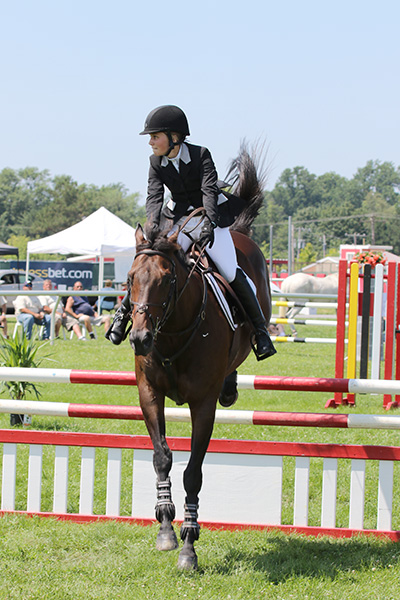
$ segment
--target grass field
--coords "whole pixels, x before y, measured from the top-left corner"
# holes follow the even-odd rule
[[[315,599],[336,598],[388,600],[400,596],[400,547],[396,543],[361,536],[348,540],[319,539],[271,532],[228,532],[203,530],[196,546],[199,558],[199,570],[195,573],[181,573],[176,570],[177,553],[158,553],[154,548],[157,526],[143,528],[114,522],[86,524],[63,523],[48,519],[8,516],[0,519],[0,565],[2,573],[0,580],[0,599],[33,599],[38,600],[97,599],[101,600],[162,598],[249,599]],[[387,431],[312,429],[218,425],[214,431],[214,438],[225,438],[398,445],[398,433]],[[297,376],[334,377],[334,346],[317,344],[279,344],[277,355],[259,364],[251,355],[241,369],[240,373]],[[100,336],[96,341],[57,340],[52,351],[52,361],[41,365],[56,368],[134,370],[134,356],[127,343],[115,348]],[[41,384],[42,400],[52,401],[115,404],[138,404],[137,388],[108,386]],[[236,409],[278,410],[325,412],[324,405],[330,394],[241,390]],[[32,428],[37,429],[124,433],[146,433],[142,422],[70,419],[34,416]],[[382,414],[382,396],[357,396],[357,407],[338,409],[344,412]],[[366,526],[374,528],[373,508],[377,505],[375,488],[377,465],[372,465],[367,478],[370,484],[366,506]],[[348,516],[340,501],[348,496],[348,473],[345,467],[339,475],[337,524],[345,527]],[[318,524],[318,486],[321,474],[318,465],[312,478],[310,508],[310,524]],[[395,465],[395,494],[393,527],[400,529],[399,506],[400,490],[397,465]],[[331,330],[314,327],[302,327],[299,337],[331,337]],[[169,423],[168,435],[190,435],[189,425]],[[283,522],[291,518],[292,504],[288,497],[283,510]],[[23,504],[25,477],[21,471],[17,492]],[[0,415],[0,427],[9,428],[9,415]],[[284,477],[291,479],[293,466],[289,462]],[[121,509],[129,512],[129,491]],[[51,498],[45,495],[42,502],[51,504]]]

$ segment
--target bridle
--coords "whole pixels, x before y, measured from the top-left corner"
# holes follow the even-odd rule
[[[133,302],[132,304],[134,308],[132,312],[132,319],[136,313],[141,314],[146,314],[152,324],[154,338],[155,340],[161,329],[172,313],[178,299],[178,294],[175,261],[169,256],[163,252],[150,249],[144,249],[136,254],[135,259],[139,256],[143,255],[148,256],[159,256],[170,262],[172,273],[168,294],[166,300],[160,303],[149,302],[145,303]],[[161,317],[154,320],[152,313],[150,311],[150,307],[163,308],[163,313]],[[130,295],[130,290],[131,286],[129,285],[128,292]]]
[[[207,286],[203,271],[201,275],[203,287],[202,301],[198,312],[194,320],[188,327],[183,330],[167,332],[161,330],[173,313],[179,300],[182,296],[194,272],[197,265],[201,258],[201,253],[192,267],[184,284],[181,290],[178,289],[175,261],[167,254],[161,251],[149,249],[145,249],[140,251],[135,255],[135,261],[138,256],[160,256],[169,262],[171,266],[171,275],[170,285],[166,300],[160,303],[150,302],[145,303],[133,302],[132,318],[137,314],[146,314],[152,326],[154,342],[156,342],[158,336],[179,336],[187,334],[191,332],[190,336],[174,355],[168,358],[163,356],[154,344],[154,350],[164,367],[171,367],[172,363],[185,351],[190,344],[202,321],[204,321],[207,301]],[[161,317],[154,318],[151,311],[151,307],[164,309]],[[130,295],[130,283],[127,290]]]

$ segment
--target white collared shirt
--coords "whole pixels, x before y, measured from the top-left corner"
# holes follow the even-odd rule
[[[186,165],[191,161],[189,150],[186,144],[182,143],[180,147],[179,151],[176,157],[172,158],[168,158],[167,156],[163,156],[161,160],[161,166],[164,167],[168,166],[169,163],[172,163],[178,172],[179,174],[179,161],[182,160]]]

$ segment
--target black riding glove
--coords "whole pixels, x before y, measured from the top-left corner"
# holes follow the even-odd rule
[[[203,249],[207,244],[211,248],[214,242],[214,230],[216,227],[215,223],[207,219],[204,223],[202,227],[200,235],[198,241],[199,246]]]

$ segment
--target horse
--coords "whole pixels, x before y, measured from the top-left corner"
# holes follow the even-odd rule
[[[160,524],[155,547],[162,551],[174,550],[179,546],[172,522],[175,517],[175,508],[172,498],[169,474],[172,466],[172,453],[166,441],[166,427],[164,413],[165,397],[169,397],[179,405],[187,403],[190,409],[192,430],[190,457],[183,476],[185,493],[184,518],[180,531],[180,535],[183,545],[178,558],[178,568],[185,570],[197,569],[198,562],[194,544],[199,537],[198,508],[199,495],[202,485],[202,465],[213,430],[217,400],[227,393],[231,393],[237,367],[245,360],[251,350],[252,326],[245,316],[238,318],[237,327],[231,328],[213,293],[209,290],[203,273],[195,270],[177,242],[178,232],[157,231],[138,225],[136,232],[136,254],[127,278],[130,297],[132,326],[129,337],[130,344],[135,353],[135,366],[140,404],[153,446],[153,463],[156,475],[157,500],[155,510],[156,519]],[[262,204],[263,190],[255,161],[243,147],[236,163],[237,177],[233,192],[247,203],[231,227],[231,233],[236,249],[239,264],[256,285],[258,299],[268,324],[271,314],[271,297],[266,262],[260,249],[250,237],[250,227]]]
[[[285,294],[296,293],[337,295],[338,291],[338,274],[334,273],[322,278],[299,272],[289,276],[282,282],[281,291]],[[286,318],[293,319],[302,309],[302,307],[292,307],[286,311],[282,311]],[[298,298],[290,298],[288,299],[300,302],[307,300],[306,296],[304,299]],[[296,332],[294,325],[289,324],[292,332],[295,336]],[[318,301],[314,298],[310,298],[310,301]]]

